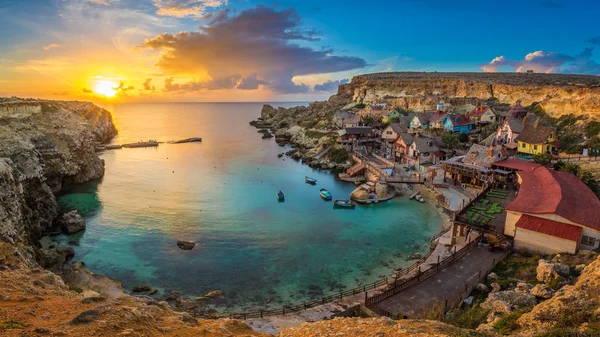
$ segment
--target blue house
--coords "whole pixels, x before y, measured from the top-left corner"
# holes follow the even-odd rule
[[[445,118],[443,123],[445,131],[455,133],[468,134],[473,128],[473,124],[471,120],[468,115],[460,114],[452,115],[448,114]]]

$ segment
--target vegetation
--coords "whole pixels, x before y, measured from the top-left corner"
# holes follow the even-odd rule
[[[576,127],[581,121],[585,121],[587,117],[583,115],[568,114],[558,117],[553,117],[546,113],[542,106],[538,103],[534,103],[524,108],[529,112],[533,112],[540,120],[543,123],[556,126],[558,139],[560,143],[560,151],[568,153],[580,153],[584,139],[583,135],[585,131],[588,138],[597,135],[600,130],[600,126],[598,122],[591,122],[586,126],[585,130]]]
[[[461,143],[465,143],[469,142],[469,138],[468,134],[464,133],[460,133],[459,136],[459,140]]]
[[[600,319],[599,315],[591,310],[586,310],[582,308],[568,308],[562,311],[555,325],[547,332],[535,336],[538,337],[583,337],[600,336]],[[581,327],[585,324],[585,327]]]
[[[54,106],[52,104],[45,102],[41,104],[41,110],[43,113],[55,111],[56,110]]]
[[[586,135],[588,138],[592,138],[598,136],[600,133],[600,122],[595,121],[591,121],[586,127]]]
[[[460,308],[453,311],[450,314],[443,318],[442,322],[449,324],[459,327],[467,329],[475,329],[481,324],[485,323],[489,310],[480,307],[479,303],[465,308]]]
[[[543,255],[529,253],[531,252],[523,251],[525,252],[515,253],[508,258],[500,262],[492,271],[498,275],[498,279],[496,282],[500,285],[502,289],[507,289],[510,284],[514,283],[518,280],[523,280],[531,284],[538,284],[539,282],[536,278],[536,270],[539,260],[546,257]]]
[[[544,166],[549,164],[550,163],[552,159],[552,155],[548,153],[544,153],[546,154],[535,154],[534,157],[534,161],[539,164],[544,165]]]
[[[358,109],[362,109],[366,107],[366,104],[362,103],[359,103],[355,105],[354,108]]]
[[[455,147],[459,144],[459,137],[457,134],[451,133],[445,133],[443,134],[442,134],[441,138],[444,144],[450,149],[454,148]]]
[[[596,181],[591,173],[587,171],[583,171],[579,165],[574,163],[567,163],[559,161],[554,165],[554,169],[557,170],[573,173],[575,175],[587,186],[597,195],[600,196],[600,185],[598,181]]]
[[[350,154],[348,150],[346,148],[342,147],[334,147],[329,151],[328,155],[330,160],[335,163],[343,163],[349,160],[350,158]]]
[[[502,318],[492,326],[497,330],[499,334],[503,335],[507,335],[520,327],[518,323],[515,321],[519,318],[525,313],[531,311],[531,307],[523,310],[516,311],[509,314]]]
[[[69,289],[70,291],[74,291],[81,294],[82,292],[83,294],[83,289],[82,289],[78,287],[70,286]]]
[[[3,321],[5,322],[0,322],[0,331],[10,330],[17,329],[22,329],[23,327],[24,326],[20,323],[15,321]]]

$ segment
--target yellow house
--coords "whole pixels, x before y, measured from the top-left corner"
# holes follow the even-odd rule
[[[518,142],[518,153],[530,155],[552,153],[557,149],[558,143],[555,129],[552,127],[539,125],[539,120],[532,125],[526,124],[521,132],[515,140]]]
[[[514,247],[545,253],[574,253],[581,249],[591,250],[597,248],[600,241],[600,201],[590,189],[573,174],[564,172],[551,170],[541,166],[529,171],[522,171],[518,172],[521,187],[517,198],[506,207],[507,215],[505,223],[504,234],[514,238]]]

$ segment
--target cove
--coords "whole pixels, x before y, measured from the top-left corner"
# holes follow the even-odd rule
[[[378,205],[360,205],[354,210],[334,209],[332,203],[319,199],[319,187],[326,187],[335,198],[346,198],[356,186],[341,182],[331,172],[315,170],[289,158],[276,156],[288,149],[276,145],[274,139],[264,139],[247,123],[259,116],[262,103],[157,103],[106,106],[112,113],[120,133],[115,143],[154,139],[166,141],[202,136],[204,143],[162,144],[156,148],[115,150],[101,153],[107,169],[103,180],[67,188],[58,200],[62,210],[78,209],[87,221],[87,231],[70,236],[61,235],[49,238],[45,244],[71,245],[76,251],[76,260],[82,261],[95,273],[104,274],[120,281],[127,290],[144,283],[160,290],[158,297],[177,291],[193,298],[217,289],[223,291],[224,297],[206,305],[223,313],[245,310],[278,308],[288,304],[296,304],[376,280],[391,273],[394,267],[408,266],[407,255],[418,252],[422,254],[428,250],[429,239],[440,231],[440,218],[434,206],[400,198]],[[191,251],[181,251],[176,244],[178,239],[198,241],[198,245]],[[287,201],[278,204],[276,197],[277,190],[285,191]],[[317,178],[315,187],[304,183],[304,176]]]

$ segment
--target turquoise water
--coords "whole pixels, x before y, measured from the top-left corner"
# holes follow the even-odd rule
[[[100,181],[69,188],[58,200],[63,209],[78,209],[87,219],[87,231],[70,236],[58,236],[51,239],[75,247],[77,260],[84,261],[91,270],[120,280],[127,289],[145,283],[160,290],[159,297],[177,290],[193,298],[219,288],[224,292],[224,298],[208,305],[222,312],[257,309],[279,308],[283,304],[296,304],[376,280],[390,273],[396,267],[411,264],[406,258],[408,254],[427,251],[429,239],[440,230],[440,218],[432,206],[401,198],[382,204],[365,206],[359,205],[355,210],[333,209],[332,203],[319,199],[319,187],[326,187],[335,198],[346,198],[355,185],[339,182],[332,173],[312,169],[288,158],[276,158],[287,149],[275,145],[274,139],[265,140],[247,123],[260,115],[261,103],[179,104],[133,104],[110,106],[120,134],[115,143],[152,139],[164,141],[200,136],[204,138],[201,144],[162,144],[157,148],[116,150],[101,154],[106,164],[106,176]],[[176,244],[177,239],[195,240],[200,244],[190,251],[181,251]],[[277,203],[276,192],[281,189],[287,194],[285,203]],[[304,184],[305,175],[318,179],[317,186]]]

